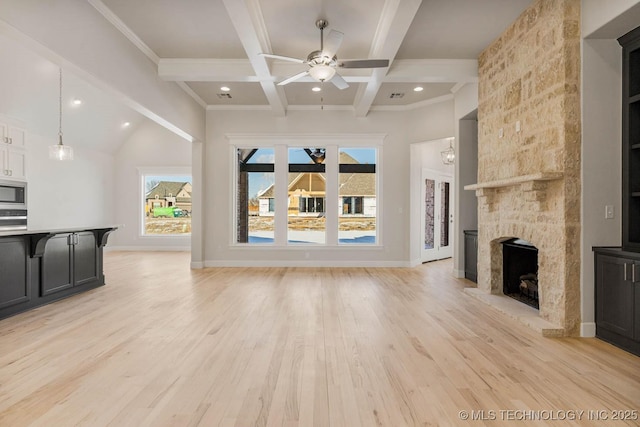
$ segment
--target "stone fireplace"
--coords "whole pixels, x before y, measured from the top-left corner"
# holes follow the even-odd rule
[[[538,249],[539,317],[557,327],[557,335],[578,335],[580,319],[580,93],[580,0],[537,0],[497,39],[479,56],[478,159],[478,183],[464,188],[476,192],[478,199],[478,290],[487,294],[503,295],[503,242],[516,237],[529,242]]]
[[[502,291],[504,295],[535,308],[539,310],[539,298],[540,290],[538,276],[538,249],[529,242],[516,238],[512,238],[502,242],[503,274],[503,282]]]

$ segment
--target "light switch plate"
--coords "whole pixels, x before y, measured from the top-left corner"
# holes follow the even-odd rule
[[[613,219],[614,217],[614,209],[613,205],[606,205],[605,208],[605,219]]]

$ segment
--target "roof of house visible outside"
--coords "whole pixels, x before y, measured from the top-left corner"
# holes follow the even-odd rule
[[[375,197],[376,193],[375,188],[375,174],[371,173],[341,173],[339,177],[339,183],[340,187],[339,192],[339,196],[371,196]],[[360,164],[354,158],[345,152],[341,151],[339,155],[339,164]],[[270,198],[274,198],[274,186],[273,184],[264,191],[256,196],[261,199]],[[293,183],[299,181],[299,177],[309,173],[289,173],[289,181],[288,188],[290,189]]]
[[[191,184],[186,182],[161,181],[149,191],[146,196],[147,199],[160,198],[169,197],[169,195],[176,197],[187,184],[189,185],[188,189],[184,189],[189,195],[188,200],[191,196],[190,188]],[[180,199],[186,199],[181,197]]]

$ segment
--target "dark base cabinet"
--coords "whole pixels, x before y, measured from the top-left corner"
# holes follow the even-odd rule
[[[619,248],[594,248],[595,256],[595,294],[596,316],[596,336],[621,348],[640,356],[640,253],[634,252],[626,252]]]
[[[2,283],[0,287],[0,311],[7,308],[20,304],[26,304],[30,302],[31,298],[31,275],[29,259],[29,243],[27,239],[20,237],[9,237],[0,239],[0,276]]]
[[[465,259],[464,257],[465,278],[477,283],[477,258],[478,236],[477,230],[465,230],[464,232],[465,240],[464,251]]]
[[[40,232],[23,232],[26,234],[4,237],[0,236],[0,319],[85,291],[104,285],[103,262],[103,248],[106,244],[108,236],[115,228],[98,229],[54,233]]]

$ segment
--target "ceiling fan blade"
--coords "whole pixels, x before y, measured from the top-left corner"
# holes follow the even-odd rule
[[[341,32],[335,30],[331,30],[326,38],[324,42],[323,49],[323,55],[324,55],[330,58],[333,58],[340,46],[342,42],[344,34]]]
[[[346,82],[344,78],[337,73],[336,73],[330,81],[335,85],[338,89],[343,90],[349,87],[348,83]]]
[[[288,78],[278,83],[277,85],[282,86],[304,77],[309,74],[308,71],[304,71]]]
[[[337,66],[344,68],[374,68],[389,67],[389,60],[385,59],[364,59],[362,60],[349,60],[341,61]]]
[[[284,56],[271,54],[263,53],[259,53],[260,56],[287,61],[299,63],[304,63],[307,62],[301,59]]]

